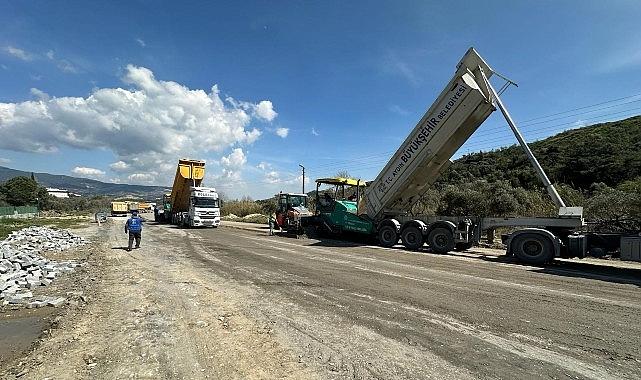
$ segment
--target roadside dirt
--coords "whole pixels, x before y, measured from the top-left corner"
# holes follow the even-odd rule
[[[170,237],[144,232],[142,247],[131,252],[125,252],[126,237],[121,228],[125,220],[113,219],[109,223],[88,233],[96,241],[86,258],[84,270],[58,282],[76,290],[82,290],[87,303],[76,301],[52,312],[46,321],[50,324],[31,351],[4,362],[0,378],[49,379],[126,379],[133,378],[194,379],[205,378],[246,379],[282,378],[315,378],[314,373],[274,337],[269,323],[249,319],[235,294],[234,286],[215,276],[205,269],[184,258],[184,253],[192,249],[182,230],[172,230]]]

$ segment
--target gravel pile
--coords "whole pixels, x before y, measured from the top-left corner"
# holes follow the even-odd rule
[[[85,240],[81,237],[64,230],[53,229],[45,227],[30,227],[14,232],[0,243],[0,299],[4,305],[11,304],[17,305],[21,304],[30,307],[39,307],[48,305],[58,306],[66,300],[62,297],[33,297],[32,289],[39,286],[47,286],[60,274],[72,271],[81,264],[70,261],[51,261],[40,254],[45,251],[62,251],[74,247],[86,244]]]

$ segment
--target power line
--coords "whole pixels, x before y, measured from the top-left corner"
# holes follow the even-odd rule
[[[631,113],[629,116],[636,114],[641,111],[641,107],[636,107],[638,108],[634,108],[616,112],[601,115],[586,119],[583,121],[587,121],[599,119],[610,116],[618,115],[627,113]],[[548,131],[558,128],[558,127],[575,125],[576,122],[570,122],[568,123],[563,123],[531,130],[527,133],[532,134],[533,132]],[[485,139],[483,140],[469,140],[474,143],[466,146],[468,148],[474,146],[479,146],[486,142],[497,141],[492,139]],[[484,137],[497,134],[497,132],[493,132],[495,133],[484,134]],[[506,134],[505,138],[511,138],[514,136],[510,134]]]
[[[388,162],[388,158],[384,160],[380,160],[368,162],[366,166],[359,163],[350,163],[340,164],[342,169],[349,170],[356,170],[354,169],[362,170],[374,168],[378,168],[382,169],[384,165]],[[486,146],[488,141],[492,141],[500,144],[501,145],[506,142],[515,137],[510,134],[506,134],[505,138],[500,138],[498,139],[477,141],[472,144],[466,145],[465,144],[460,148],[471,149],[481,146]],[[570,126],[574,124],[574,122],[564,123],[535,129],[530,131],[530,134],[534,133],[539,135],[544,132],[556,129],[562,126]],[[634,112],[630,116],[636,114],[641,108],[628,109],[624,111],[616,112],[598,116],[594,118],[586,119],[587,120],[599,118],[629,112]],[[323,172],[327,173],[329,169],[324,167],[324,170],[315,170],[312,172]],[[497,148],[501,146],[495,146],[490,149]],[[530,136],[529,141],[532,141],[532,136]]]
[[[327,172],[333,168],[348,169],[356,168],[359,169],[370,168],[372,163],[387,163],[390,154],[395,151],[389,151],[378,154],[378,156],[386,156],[384,160],[377,160],[373,161],[368,159],[360,158],[352,160],[341,160],[331,164],[315,166],[309,166],[309,170],[313,172]],[[514,137],[506,127],[505,131],[486,133],[482,136],[486,139],[476,140],[472,139],[462,145],[461,149],[471,149],[486,146],[489,141],[495,143],[493,147],[487,147],[491,149],[503,143],[511,141]],[[532,135],[538,136],[545,132],[551,131],[566,126],[572,126],[576,122],[568,122],[528,130],[529,141],[532,141]],[[630,116],[636,114],[641,108],[641,107],[616,112],[599,115],[594,117],[585,119],[587,121],[599,119],[610,116],[634,112]],[[499,134],[505,134],[504,137],[497,138],[491,137]],[[368,166],[363,166],[364,163]],[[368,157],[375,157],[373,155]]]
[[[573,114],[557,118],[540,121],[533,123],[528,123],[527,121],[517,124],[519,128],[529,127],[530,126],[543,124],[554,121],[565,119],[571,117],[579,116],[603,110],[615,108],[624,106],[624,105],[641,102],[641,99],[632,101],[618,104],[599,108],[583,112]],[[507,124],[499,126],[494,126],[486,129],[486,131],[490,130],[508,128]]]
[[[547,123],[553,121],[599,111],[623,106],[629,104],[641,102],[641,99],[631,101],[590,110],[583,112],[565,116],[560,118],[551,119],[534,123],[530,122],[564,114],[580,110],[584,110],[619,101],[641,96],[641,93],[626,96],[572,109],[532,118],[524,121],[519,124],[520,128]],[[343,163],[366,161],[370,158],[380,157],[394,153],[396,151],[392,150],[365,156],[356,157],[351,159],[335,161],[332,163],[309,166],[310,169],[332,168],[333,167],[337,168],[343,165]],[[493,135],[498,133],[502,133],[502,131],[488,133],[486,132],[504,128],[507,130],[507,124],[502,126],[496,126],[484,129],[485,135]],[[635,108],[633,109],[602,115],[584,120],[594,120],[600,118],[639,109]],[[574,124],[573,122],[556,125],[558,126]],[[526,132],[532,132],[537,130],[528,129]],[[470,145],[465,147],[471,147]]]
[[[532,141],[532,136],[537,136],[560,127],[575,125],[575,121],[536,128],[527,128],[532,126],[544,124],[559,120],[624,106],[630,104],[641,102],[641,99],[615,104],[611,104],[636,97],[640,97],[641,93],[609,100],[563,111],[540,116],[525,120],[519,123],[519,128],[525,128],[529,137],[528,141]],[[314,177],[322,177],[337,169],[354,170],[380,169],[389,161],[389,157],[396,151],[391,150],[365,155],[318,165],[307,165],[305,174],[317,173],[323,174]],[[483,129],[483,140],[468,140],[461,148],[472,150],[477,147],[481,147],[493,142],[495,146],[487,148],[495,150],[511,140],[513,136],[507,129],[507,125],[498,125]],[[598,120],[605,117],[640,111],[641,107],[638,107],[615,112],[603,114],[588,118],[582,121]],[[245,185],[260,184],[264,185],[270,183],[263,180],[244,181],[220,184],[216,187],[231,188],[240,184]],[[295,186],[293,182],[300,177],[290,175],[290,179],[281,179],[276,184]],[[506,134],[499,139],[490,137],[499,134]],[[567,115],[569,113],[582,110],[586,111]],[[603,107],[595,108],[606,104],[610,105]],[[566,116],[553,118],[562,115]]]

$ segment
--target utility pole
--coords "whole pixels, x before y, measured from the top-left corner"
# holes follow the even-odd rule
[[[305,167],[303,165],[299,164],[299,168],[300,166],[302,169],[302,193],[305,194]]]

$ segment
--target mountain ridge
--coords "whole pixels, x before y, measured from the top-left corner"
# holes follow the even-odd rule
[[[137,197],[151,199],[161,196],[163,193],[168,191],[168,187],[157,186],[110,183],[92,179],[76,177],[65,175],[37,172],[33,172],[34,176],[38,183],[45,187],[60,188],[85,196],[104,195],[118,197]],[[0,166],[0,182],[4,182],[12,178],[20,176],[25,176],[30,177],[32,172],[29,172]]]

